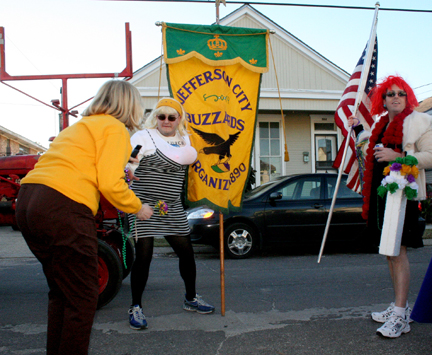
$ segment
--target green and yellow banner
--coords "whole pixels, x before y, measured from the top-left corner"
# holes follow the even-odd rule
[[[262,73],[268,71],[268,55],[267,50],[268,30],[230,27],[217,25],[207,26],[163,23],[163,29],[165,53],[164,57],[166,64],[171,95],[183,105],[187,113],[192,144],[199,154],[196,162],[189,167],[187,187],[187,202],[189,206],[206,205],[224,213],[241,210],[244,190],[249,173],[256,121],[260,85]]]

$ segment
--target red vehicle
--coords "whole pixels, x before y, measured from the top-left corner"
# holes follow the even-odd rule
[[[99,274],[99,292],[98,309],[109,303],[116,295],[121,287],[122,281],[129,273],[134,260],[134,248],[132,242],[127,238],[124,242],[120,225],[124,226],[126,221],[125,216],[121,213],[101,195],[100,207],[96,217],[98,240]],[[34,166],[39,159],[39,155],[15,155],[17,156],[0,157],[0,225],[9,225],[15,230],[19,230],[15,217],[15,212],[16,200],[20,187],[20,181]]]

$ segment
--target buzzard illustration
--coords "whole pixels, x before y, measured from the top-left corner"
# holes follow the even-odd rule
[[[214,133],[209,133],[201,131],[192,127],[192,128],[204,141],[213,146],[205,147],[199,152],[207,155],[212,154],[217,154],[219,157],[218,164],[226,157],[227,162],[231,157],[230,150],[230,146],[234,144],[234,142],[239,138],[240,131],[234,134],[230,135],[227,140],[222,139],[220,136]]]

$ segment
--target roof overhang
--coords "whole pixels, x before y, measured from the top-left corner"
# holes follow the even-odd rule
[[[12,140],[16,141],[20,144],[22,145],[41,152],[44,152],[48,149],[44,147],[8,129],[2,126],[0,126],[0,134]]]

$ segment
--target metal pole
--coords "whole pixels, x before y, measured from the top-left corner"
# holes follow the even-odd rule
[[[215,2],[216,10],[216,24],[220,25],[219,24],[219,5],[220,5],[219,1],[216,0]]]
[[[318,259],[318,263],[320,263],[324,248],[328,233],[336,199],[336,198],[340,184],[341,179],[346,156],[347,150],[349,146],[349,141],[351,138],[352,126],[350,126],[347,133],[347,137],[340,166],[337,180],[331,205],[323,238],[320,250]]]
[[[111,78],[126,77],[130,78],[133,76],[132,59],[132,50],[131,33],[129,29],[129,23],[125,23],[126,31],[126,68],[120,73],[75,74],[43,75],[34,75],[12,76],[6,72],[5,63],[5,29],[0,26],[0,82],[47,106],[53,108],[53,107],[5,83],[4,81],[23,80],[35,80],[58,79],[62,80],[62,101],[61,106],[54,105],[55,109],[61,111],[61,117],[62,115],[60,131],[69,126],[69,116],[71,115],[77,117],[76,115],[71,113],[71,109],[68,109],[67,88],[67,80],[70,78]]]
[[[224,266],[224,234],[223,219],[223,215],[220,211],[219,215],[220,233],[219,232],[220,244],[220,268],[221,290],[221,315],[225,317],[225,287]]]
[[[220,271],[221,293],[221,315],[225,317],[225,287],[224,264],[224,235],[223,216],[222,212],[219,212],[219,223],[220,227],[219,229],[220,262]],[[219,24],[219,7],[220,3],[216,0],[215,2],[216,10],[216,24],[220,25]]]
[[[375,8],[374,18],[371,31],[362,72],[355,102],[353,116],[357,116],[358,109],[361,102],[361,98],[363,94],[370,65],[376,36],[376,29],[378,16],[378,12],[380,4],[377,1]],[[329,229],[339,187],[345,162],[346,156],[347,151],[349,144],[351,138],[352,126],[350,126],[347,133],[346,139],[346,143],[343,154],[338,174],[337,180],[331,205],[326,225],[318,258],[318,263],[320,263],[323,252]]]
[[[67,82],[67,78],[63,78],[62,81],[62,110],[62,130],[68,127],[69,125],[69,112],[67,106],[68,108],[68,101]]]

